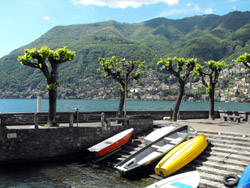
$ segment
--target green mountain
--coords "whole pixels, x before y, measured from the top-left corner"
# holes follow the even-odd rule
[[[164,18],[158,18],[135,24],[119,23],[115,21],[109,21],[97,23],[65,26],[57,26],[53,28],[33,42],[14,51],[0,59],[0,92],[6,92],[0,96],[4,97],[8,97],[7,91],[11,93],[25,92],[29,90],[36,89],[43,91],[46,85],[43,75],[40,71],[21,65],[17,60],[17,56],[24,54],[23,50],[29,48],[39,48],[44,45],[48,45],[49,48],[54,49],[66,46],[71,50],[76,51],[76,57],[74,61],[62,64],[59,68],[59,80],[61,80],[62,92],[68,92],[68,96],[91,90],[95,90],[104,85],[112,86],[113,82],[109,79],[105,79],[95,72],[99,65],[98,58],[115,56],[120,57],[125,57],[129,59],[146,61],[148,68],[152,68],[155,75],[157,68],[156,62],[162,57],[175,56],[189,58],[193,57],[198,58],[199,62],[210,60],[225,60],[230,63],[235,58],[245,52],[250,52],[250,12],[240,12],[236,11],[223,16],[212,15],[196,16],[177,20],[173,20]]]

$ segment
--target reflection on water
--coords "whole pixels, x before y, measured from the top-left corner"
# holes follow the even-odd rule
[[[152,183],[152,180],[148,179],[138,180],[129,180],[120,176],[112,167],[108,167],[102,164],[100,165],[94,165],[90,163],[77,162],[69,163],[44,163],[39,164],[31,164],[7,166],[1,167],[0,172],[0,188],[66,188],[72,187],[77,188],[132,188],[141,188],[146,186]]]

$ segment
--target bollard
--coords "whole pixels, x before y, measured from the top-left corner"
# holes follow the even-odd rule
[[[105,113],[103,111],[101,114],[101,124],[103,127],[106,126],[105,123]]]
[[[42,110],[42,98],[43,97],[39,96],[37,98],[37,112],[41,112]]]
[[[38,113],[34,113],[34,121],[35,129],[38,129]]]
[[[79,113],[79,109],[77,108],[75,108],[75,112],[76,116],[77,128],[78,126],[78,121]]]
[[[73,127],[74,114],[75,113],[71,112],[69,118],[69,127]]]

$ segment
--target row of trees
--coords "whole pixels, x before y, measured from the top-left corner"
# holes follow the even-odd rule
[[[209,95],[210,106],[209,111],[209,118],[214,120],[214,100],[215,86],[218,81],[220,71],[226,66],[225,61],[209,61],[205,63],[208,67],[205,67],[197,63],[197,59],[192,58],[190,59],[179,58],[175,57],[176,58],[171,58],[161,59],[157,64],[162,67],[160,68],[169,72],[175,77],[176,77],[179,83],[179,91],[177,99],[174,105],[172,120],[177,122],[177,117],[182,99],[184,95],[185,91],[185,86],[190,75],[191,74],[199,76],[203,84],[206,88],[206,90]],[[124,95],[125,83],[126,77],[130,77],[127,82],[128,85],[129,81],[134,79],[134,77],[129,75],[131,74],[134,68],[136,71],[136,79],[139,79],[141,75],[141,71],[145,69],[144,62],[136,61],[138,62],[129,61],[130,67],[129,71],[121,68],[125,65],[126,61],[114,57],[110,58],[99,58],[100,64],[102,67],[102,69],[98,69],[99,74],[101,72],[107,77],[111,77],[117,81],[121,84],[121,93],[120,104],[118,110],[117,116],[120,116],[123,108],[124,100]],[[132,67],[131,65],[137,65]],[[116,63],[113,61],[116,60]]]
[[[177,121],[177,116],[180,106],[182,98],[185,92],[185,86],[190,75],[191,74],[199,76],[209,95],[210,106],[209,109],[209,118],[214,120],[214,102],[215,86],[218,81],[220,72],[227,64],[223,61],[211,61],[205,62],[206,67],[197,63],[197,59],[191,58],[192,59],[176,58],[167,58],[159,60],[157,64],[162,68],[160,69],[170,72],[175,77],[176,77],[179,83],[179,93],[176,101],[174,105],[174,109],[172,119],[173,121]],[[47,82],[46,92],[47,90],[49,93],[49,103],[48,124],[52,126],[56,126],[56,108],[57,88],[60,84],[57,74],[59,65],[67,61],[72,61],[75,57],[76,53],[66,49],[67,47],[57,49],[56,51],[51,50],[46,45],[39,50],[35,49],[29,49],[24,51],[24,55],[18,57],[18,61],[23,65],[42,70]],[[120,102],[117,113],[117,117],[122,116],[123,109],[128,89],[127,87],[131,80],[138,80],[141,76],[142,72],[145,71],[145,62],[139,61],[133,61],[115,57],[107,58],[100,57],[99,60],[101,68],[96,71],[107,77],[110,77],[116,81],[121,85],[120,92]],[[250,69],[250,54],[246,53],[237,59],[237,63],[242,63],[245,67]]]

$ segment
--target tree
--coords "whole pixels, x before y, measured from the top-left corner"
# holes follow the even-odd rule
[[[238,57],[236,61],[239,63],[242,63],[245,67],[246,68],[250,69],[250,54],[248,53],[246,53]]]
[[[177,116],[180,106],[182,98],[184,94],[185,88],[185,86],[190,74],[193,70],[195,66],[197,59],[191,58],[193,59],[189,59],[179,58],[175,57],[175,58],[171,59],[173,58],[162,59],[156,64],[161,65],[161,68],[166,70],[176,77],[179,83],[179,93],[176,101],[174,105],[174,109],[173,113],[172,118],[173,121],[177,121]],[[174,67],[174,62],[176,63],[176,67]]]
[[[104,58],[100,57],[99,60],[102,69],[97,69],[98,74],[99,73],[103,73],[105,77],[110,77],[115,80],[121,85],[120,92],[120,101],[117,113],[117,117],[119,117],[122,115],[125,98],[125,91],[127,91],[127,88],[126,88],[131,80],[137,80],[141,77],[141,73],[145,70],[145,62],[137,61],[132,61],[120,58],[114,56],[111,58]]]
[[[205,63],[209,69],[207,73],[205,72],[205,68],[199,64],[196,64],[194,74],[197,74],[200,78],[202,82],[202,83],[206,88],[206,92],[208,93],[209,97],[209,119],[214,120],[214,103],[215,87],[219,77],[220,72],[225,65],[226,65],[224,61],[217,61],[219,62],[213,61],[212,61],[205,62]],[[207,78],[207,79],[205,78],[206,76]]]
[[[19,60],[22,65],[28,66],[34,68],[40,69],[44,75],[46,79],[47,83],[46,91],[50,92],[49,93],[49,104],[48,123],[49,125],[54,126],[56,125],[56,119],[55,121],[56,113],[56,104],[57,92],[57,88],[60,84],[60,80],[57,80],[58,70],[58,66],[63,63],[67,61],[71,61],[73,60],[75,56],[75,52],[71,52],[70,50],[67,50],[67,47],[57,49],[56,51],[50,50],[47,46],[43,46],[40,50],[37,50],[36,48],[24,50],[24,55],[18,57],[18,62]]]

